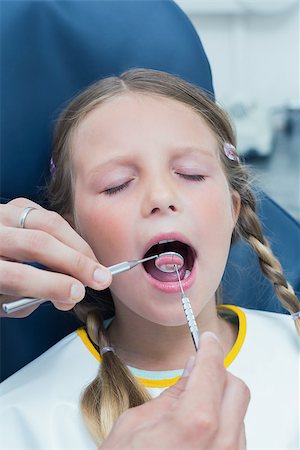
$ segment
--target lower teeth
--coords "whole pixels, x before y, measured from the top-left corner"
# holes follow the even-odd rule
[[[185,279],[190,275],[191,271],[189,270],[187,270],[185,274],[184,279]]]

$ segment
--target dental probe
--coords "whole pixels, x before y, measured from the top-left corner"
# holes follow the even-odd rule
[[[112,266],[108,267],[108,268],[112,275],[115,275],[130,270],[139,264],[158,257],[160,255],[155,255],[142,259],[138,260],[134,260],[122,262]]]
[[[179,274],[177,265],[176,264],[174,265],[176,272],[181,291],[181,300],[184,311],[191,334],[196,351],[198,350],[199,335],[199,331],[197,325],[192,308],[190,302],[189,298],[185,295]]]
[[[10,303],[4,303],[2,306],[3,311],[8,314],[18,311],[26,307],[37,305],[44,302],[51,301],[50,299],[46,299],[42,298],[41,299],[31,298],[23,298]],[[130,270],[139,264],[158,257],[160,255],[154,255],[152,256],[138,260],[125,261],[108,267],[108,271],[109,270],[113,276],[114,275],[125,272]]]

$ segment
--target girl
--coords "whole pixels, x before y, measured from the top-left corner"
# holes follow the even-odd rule
[[[148,70],[131,70],[118,77],[112,77],[96,83],[73,100],[60,117],[55,134],[52,171],[49,193],[52,208],[65,218],[89,245],[97,259],[105,266],[166,251],[176,251],[184,256],[185,263],[180,273],[184,289],[190,299],[200,332],[213,331],[221,342],[225,355],[224,364],[232,373],[245,381],[250,389],[252,398],[246,418],[246,435],[249,449],[298,448],[298,341],[294,324],[300,332],[299,303],[291,286],[286,282],[280,265],[262,234],[261,226],[255,212],[255,200],[249,186],[248,175],[238,158],[233,130],[225,113],[197,88],[170,74]],[[16,432],[9,437],[5,448],[45,448],[45,441],[49,448],[76,448],[93,448],[91,437],[98,445],[107,436],[119,415],[128,408],[142,404],[179,379],[187,356],[193,353],[193,345],[181,305],[179,284],[175,274],[164,274],[157,270],[153,261],[113,278],[109,289],[101,293],[92,291],[73,308],[85,326],[66,338],[5,383],[2,403],[4,407],[3,422]],[[246,310],[221,303],[221,281],[230,247],[239,238],[245,239],[256,252],[263,271],[274,285],[280,302],[293,316]],[[40,211],[31,211],[26,227],[33,227]],[[78,410],[79,402],[87,430],[83,425]],[[218,377],[212,380],[217,385]]]

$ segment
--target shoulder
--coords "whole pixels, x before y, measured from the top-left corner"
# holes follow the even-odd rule
[[[280,374],[289,370],[293,377],[297,374],[300,356],[300,339],[293,320],[290,315],[261,311],[247,309],[238,307],[233,307],[239,318],[239,350],[235,359],[230,367],[231,370],[236,370],[244,376],[252,378],[254,365],[264,371],[268,370],[272,371],[272,379],[280,378]]]
[[[252,397],[267,398],[267,392],[272,393],[271,397],[265,402],[275,408],[279,405],[283,405],[287,404],[294,405],[294,410],[296,410],[297,404],[295,393],[299,383],[300,341],[294,322],[290,315],[259,311],[240,308],[241,312],[245,317],[245,337],[239,353],[230,368],[233,373],[246,381],[252,392]]]
[[[16,386],[22,387],[25,383],[27,388],[33,384],[36,387],[49,379],[55,379],[54,374],[69,373],[78,373],[82,373],[83,362],[87,369],[97,367],[97,362],[86,348],[79,336],[78,332],[74,332],[64,338],[40,356],[6,380],[1,385],[1,395],[3,395],[13,388],[15,390]]]
[[[290,315],[291,314],[282,314],[270,312],[253,310],[241,308],[246,317],[246,332],[248,339],[250,339],[257,342],[262,341],[266,343],[279,346],[278,350],[284,345],[290,347],[290,349],[299,352],[299,339],[294,322]]]
[[[291,315],[248,309],[230,305],[224,305],[224,307],[230,309],[235,312],[238,317],[239,325],[239,333],[235,344],[237,357],[234,363],[234,365],[239,361],[254,357],[264,359],[269,355],[275,359],[279,358],[283,355],[293,355],[294,360],[299,359],[300,351],[300,339]]]
[[[274,313],[238,308],[239,321],[244,323],[244,340],[239,353],[230,368],[231,372],[243,380],[251,390],[251,399],[245,419],[248,449],[258,449],[282,448],[289,449],[296,448],[299,441],[299,401],[297,393],[299,386],[299,340],[294,323],[290,315]]]

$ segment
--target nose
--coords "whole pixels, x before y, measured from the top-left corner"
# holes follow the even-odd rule
[[[171,182],[167,182],[162,180],[157,180],[157,176],[154,181],[154,178],[146,190],[143,200],[142,209],[142,213],[143,217],[147,217],[156,214],[161,214],[178,213],[181,209],[180,201],[179,196]]]

